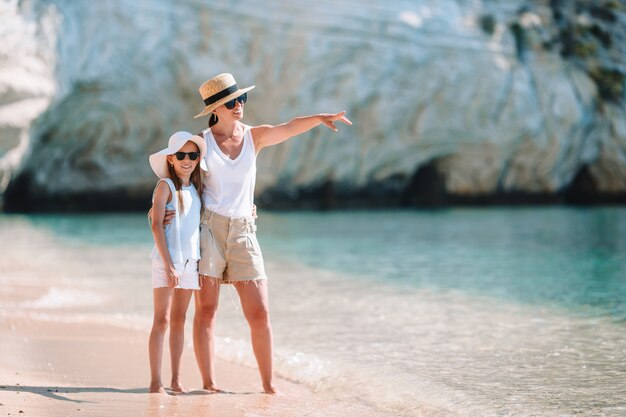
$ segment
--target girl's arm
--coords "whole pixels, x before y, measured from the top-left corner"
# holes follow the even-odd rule
[[[165,206],[173,197],[169,187],[165,181],[160,181],[155,191],[152,209],[152,220],[151,229],[158,252],[164,264],[168,279],[168,286],[173,287],[178,286],[178,275],[174,266],[167,246],[163,221],[165,213]]]
[[[335,114],[320,114],[295,118],[286,123],[274,126],[270,125],[262,125],[251,128],[251,131],[257,153],[265,147],[275,145],[283,142],[290,138],[306,132],[322,123],[331,129],[337,132],[337,129],[333,122],[340,121],[348,125],[353,124],[345,116],[345,111]]]

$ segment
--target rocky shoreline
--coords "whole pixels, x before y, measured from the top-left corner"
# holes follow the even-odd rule
[[[422,190],[407,188],[399,191],[393,184],[383,183],[356,190],[347,190],[328,182],[318,186],[292,190],[287,192],[281,189],[267,190],[256,198],[256,203],[260,209],[277,210],[323,210],[412,208],[419,209],[441,209],[455,207],[539,206],[554,205],[566,205],[586,207],[606,205],[626,205],[626,193],[587,192],[571,187],[558,193],[501,192],[488,195],[457,195],[448,193],[444,188],[434,183]],[[149,211],[151,194],[143,191],[134,192],[124,189],[99,192],[61,193],[57,195],[39,195],[35,196],[9,189],[4,201],[0,201],[0,211],[12,213],[106,212]]]

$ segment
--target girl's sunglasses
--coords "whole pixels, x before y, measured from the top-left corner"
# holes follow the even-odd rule
[[[235,106],[237,100],[240,104],[244,104],[247,100],[247,93],[245,93],[225,103],[224,104],[227,109],[233,109]]]
[[[188,155],[190,160],[195,161],[200,155],[200,153],[198,152],[177,152],[173,155],[175,155],[177,160],[181,161],[184,160],[186,155]]]

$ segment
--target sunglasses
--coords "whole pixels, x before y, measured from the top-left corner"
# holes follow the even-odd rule
[[[224,104],[227,109],[233,109],[235,106],[237,100],[240,104],[244,104],[247,100],[247,93],[244,93],[236,98],[229,101],[225,103]]]
[[[188,154],[190,161],[194,161],[199,158],[200,154],[199,152],[177,152],[173,155],[175,155],[177,160],[181,161],[185,159],[185,155],[186,157]]]

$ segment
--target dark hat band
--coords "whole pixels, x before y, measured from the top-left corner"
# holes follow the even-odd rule
[[[203,100],[206,106],[208,106],[233,93],[237,92],[239,89],[236,83],[233,85]]]

